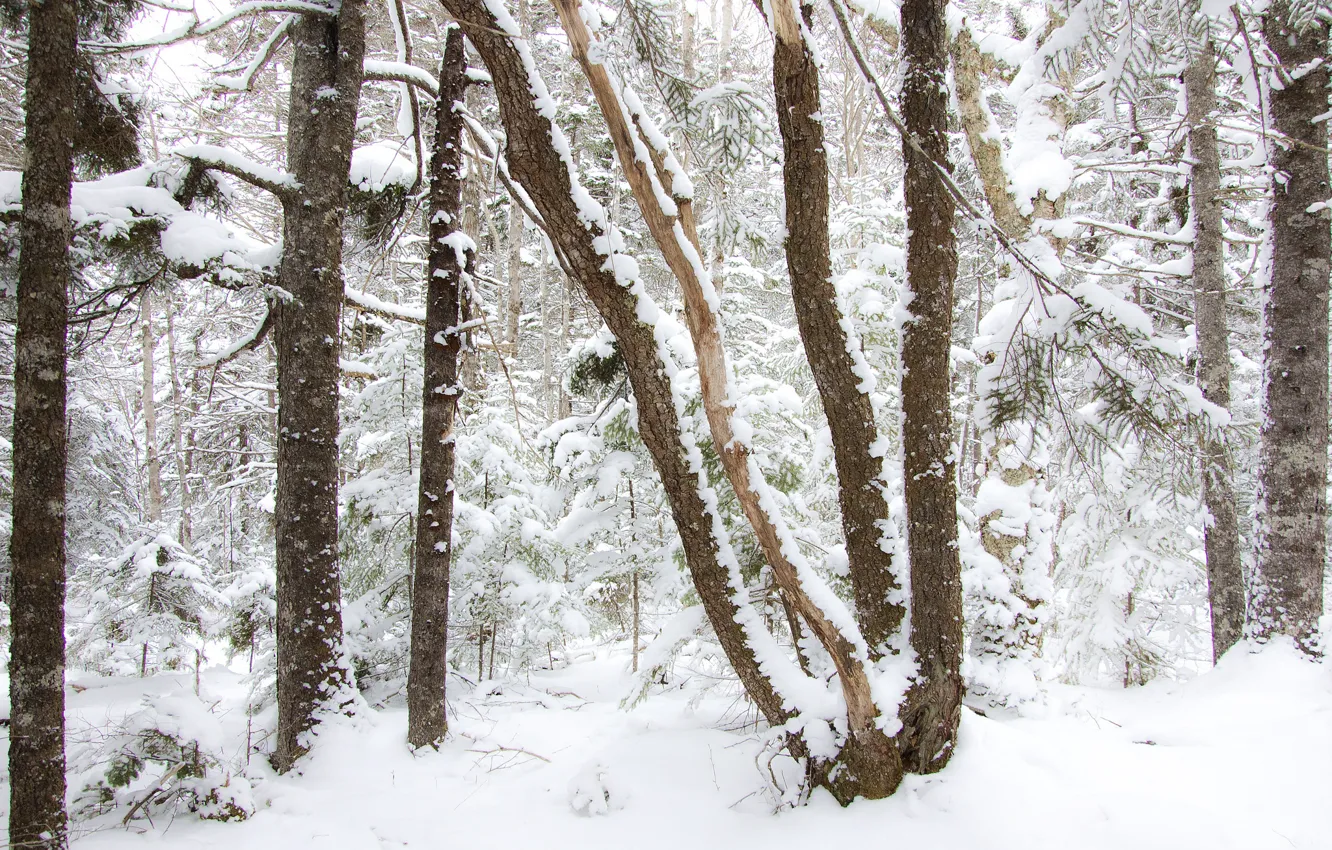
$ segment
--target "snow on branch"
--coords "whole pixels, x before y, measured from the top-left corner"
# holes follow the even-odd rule
[[[195,144],[177,148],[172,153],[176,156],[192,162],[196,162],[206,168],[228,174],[269,192],[282,200],[288,200],[301,186],[291,174],[253,161],[231,149],[211,145]]]
[[[439,84],[437,79],[427,71],[405,62],[366,59],[363,65],[364,79],[368,81],[397,82],[409,84],[425,91],[435,98],[439,96]]]
[[[236,340],[214,355],[207,358],[199,363],[196,368],[201,369],[216,367],[231,361],[244,352],[258,346],[266,337],[271,329],[274,319],[274,311],[270,308],[252,331]]]
[[[344,298],[355,310],[371,313],[391,320],[404,321],[420,325],[425,324],[425,309],[421,307],[410,307],[385,301],[371,294],[347,286],[344,290]]]
[[[159,163],[123,171],[94,180],[73,183],[71,197],[71,218],[76,228],[93,238],[108,242],[127,237],[141,224],[154,220],[163,225],[157,237],[161,254],[181,272],[220,266],[223,273],[239,280],[239,275],[272,266],[278,254],[273,248],[237,233],[222,222],[185,208],[168,188],[174,176]],[[21,209],[21,172],[0,172],[0,214]]]
[[[264,68],[278,49],[287,38],[290,27],[298,17],[294,14],[288,16],[279,23],[254,55],[241,74],[234,76],[223,76],[218,78],[217,83],[220,89],[241,92],[251,92],[256,77]]]
[[[218,16],[201,21],[194,9],[189,11],[191,20],[151,38],[122,42],[86,41],[81,44],[81,48],[98,53],[125,53],[166,46],[206,36],[224,28],[238,20],[257,15],[284,12],[298,14],[337,15],[336,5],[300,0],[253,0],[239,5]]]

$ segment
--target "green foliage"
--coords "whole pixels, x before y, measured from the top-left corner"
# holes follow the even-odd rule
[[[579,353],[570,370],[568,383],[571,392],[578,395],[591,395],[613,389],[618,383],[627,379],[627,370],[618,342],[610,342],[610,355],[602,356],[596,349],[589,347]]]

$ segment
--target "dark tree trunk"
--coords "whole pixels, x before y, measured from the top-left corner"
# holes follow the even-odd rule
[[[456,26],[448,31],[441,70],[429,196],[430,245],[427,282],[421,451],[412,606],[411,656],[407,688],[409,745],[416,748],[440,743],[448,730],[445,709],[448,602],[454,494],[453,476],[455,467],[454,418],[459,393],[458,368],[461,339],[458,330],[464,269],[449,236],[462,237],[462,117],[451,107],[464,99],[467,82],[463,33]]]
[[[1290,635],[1307,653],[1316,651],[1318,621],[1323,609],[1328,431],[1329,301],[1329,180],[1327,123],[1315,119],[1328,110],[1327,27],[1321,23],[1299,33],[1290,26],[1290,3],[1277,1],[1264,17],[1265,40],[1280,62],[1281,88],[1273,87],[1270,106],[1275,130],[1287,140],[1273,143],[1274,199],[1271,211],[1271,278],[1265,314],[1265,412],[1261,436],[1259,485],[1262,496],[1262,530],[1254,604],[1253,634],[1262,639],[1277,634]]]
[[[778,121],[783,143],[787,266],[802,340],[830,427],[839,484],[839,498],[858,622],[871,652],[877,657],[901,623],[905,609],[889,602],[889,594],[897,588],[891,557],[880,545],[883,522],[890,521],[880,481],[883,458],[873,453],[878,433],[870,398],[862,389],[833,286],[828,225],[829,215],[828,171],[821,114],[818,68],[798,30],[784,37],[781,21],[777,19],[773,72]]]
[[[700,493],[700,479],[685,453],[680,424],[652,326],[638,319],[636,297],[617,282],[613,273],[604,268],[606,258],[596,251],[594,240],[605,235],[585,225],[573,196],[569,171],[551,141],[551,120],[539,111],[520,53],[482,0],[443,0],[444,6],[455,17],[490,70],[508,140],[506,155],[511,174],[529,195],[569,273],[581,284],[619,343],[637,403],[640,434],[661,477],[695,587],[724,651],[752,699],[771,724],[781,724],[790,716],[768,679],[761,671],[738,619],[726,568],[719,561],[712,516]]]
[[[23,176],[16,342],[10,604],[12,620],[9,751],[10,796],[9,846],[58,849],[67,846],[65,799],[64,698],[65,506],[67,447],[66,420],[66,367],[67,293],[70,276],[68,249],[72,234],[70,210],[76,99],[77,4],[70,0],[47,0],[28,4],[28,63],[25,108],[25,170]]]
[[[1230,362],[1227,324],[1219,146],[1213,113],[1216,108],[1216,60],[1214,46],[1209,39],[1184,73],[1189,126],[1191,212],[1196,234],[1193,251],[1193,281],[1195,293],[1195,322],[1199,356],[1198,382],[1205,398],[1222,408],[1230,408]],[[1240,638],[1244,624],[1245,604],[1232,464],[1226,441],[1220,434],[1204,436],[1202,451],[1204,505],[1210,516],[1204,535],[1214,661]]]
[[[362,0],[344,0],[336,17],[304,14],[289,31],[293,50],[287,166],[301,186],[284,205],[284,250],[278,279],[292,300],[278,303],[275,328],[279,393],[276,514],[278,731],[274,763],[279,771],[287,771],[308,748],[307,733],[316,722],[318,712],[344,699],[350,673],[343,666],[337,519],[338,467],[340,311],[344,291],[341,267],[342,233],[365,47]]]
[[[911,645],[918,656],[918,678],[908,695],[901,740],[908,771],[926,773],[942,769],[951,755],[959,723],[963,683],[959,670],[964,642],[950,399],[950,349],[954,282],[957,266],[953,200],[929,160],[948,168],[947,109],[947,47],[943,0],[905,0],[901,9],[905,71],[901,103],[906,131],[918,140],[924,155],[903,139],[908,240],[907,275],[912,321],[906,325],[902,346],[902,387],[905,490],[911,582]]]

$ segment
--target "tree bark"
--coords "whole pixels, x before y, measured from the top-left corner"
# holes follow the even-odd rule
[[[341,267],[342,235],[365,46],[362,0],[343,0],[336,17],[305,13],[291,26],[292,78],[288,119],[288,167],[301,186],[284,205],[284,249],[279,274],[280,285],[292,298],[276,305],[275,342],[278,354],[278,428],[276,513],[278,730],[274,763],[279,771],[288,771],[309,748],[308,734],[321,710],[343,707],[351,673],[344,667],[338,551],[338,467],[340,311],[344,291]]]
[[[155,399],[154,346],[152,323],[151,290],[145,287],[140,297],[140,318],[142,369],[141,401],[145,428],[145,447],[148,495],[148,517],[150,522],[157,523],[162,518],[163,497],[161,481],[161,464],[157,441],[157,415]]]
[[[818,577],[801,569],[798,548],[772,500],[763,498],[769,487],[744,442],[736,437],[732,420],[735,402],[730,396],[731,377],[720,326],[720,299],[702,267],[703,254],[696,230],[691,195],[677,189],[683,166],[670,155],[632,92],[621,84],[600,59],[593,59],[592,36],[579,11],[578,0],[555,0],[565,33],[601,108],[622,168],[641,213],[683,293],[686,323],[696,350],[703,406],[718,457],[744,514],[777,581],[795,609],[828,652],[838,672],[851,732],[843,746],[834,794],[846,799],[859,795],[877,799],[893,792],[902,776],[896,750],[877,725],[878,714],[867,669],[871,653],[856,644],[864,638],[853,628],[846,631],[811,598],[804,585]],[[800,38],[792,2],[783,0],[776,15],[790,18],[786,29]],[[669,206],[660,200],[666,192],[672,197]]]
[[[505,335],[506,342],[511,346],[511,354],[516,357],[518,352],[519,325],[522,311],[522,266],[521,251],[523,239],[524,216],[515,202],[511,207],[508,236],[509,255],[507,273],[508,278]]]
[[[904,191],[907,214],[907,275],[912,321],[906,325],[902,345],[905,475],[905,493],[911,573],[911,645],[918,657],[917,680],[909,692],[903,718],[904,761],[911,772],[928,773],[943,768],[951,755],[957,734],[963,690],[960,668],[963,645],[963,626],[950,397],[950,359],[953,288],[957,267],[954,202],[929,160],[948,168],[948,131],[947,36],[943,0],[905,0],[901,10],[905,72],[902,93],[902,116],[908,133],[917,139],[926,157],[903,139]]]
[[[1212,114],[1216,108],[1216,54],[1210,38],[1185,71],[1190,154],[1193,161],[1190,171],[1190,201],[1195,233],[1193,252],[1193,280],[1195,295],[1195,322],[1198,350],[1198,382],[1205,399],[1225,409],[1230,408],[1230,360],[1226,305],[1222,204],[1220,196],[1221,163],[1216,126]],[[1212,631],[1213,656],[1215,661],[1241,637],[1244,623],[1244,582],[1241,568],[1238,523],[1231,458],[1225,439],[1214,431],[1202,438],[1203,502],[1209,516],[1204,535]]]
[[[68,288],[71,277],[68,252],[72,234],[70,207],[76,115],[77,4],[70,0],[49,0],[28,3],[28,58],[25,105],[25,170],[23,175],[15,364],[10,606],[12,619],[10,674],[11,724],[9,732],[9,846],[63,850],[68,844],[65,804],[64,687],[65,652],[64,613],[66,571],[65,512],[67,447],[66,403]]]
[[[186,410],[179,375],[172,304],[168,302],[166,317],[167,325],[168,359],[173,405],[173,438],[175,454],[175,463],[179,479],[180,501],[180,517],[178,527],[178,541],[188,549],[192,539],[192,515],[193,503],[189,480],[191,465],[190,453],[186,451],[185,428]]]
[[[572,194],[571,173],[552,142],[553,124],[534,98],[528,70],[513,38],[482,0],[443,0],[444,6],[456,18],[489,69],[508,139],[507,159],[511,174],[530,196],[561,259],[571,276],[581,284],[619,343],[637,404],[639,431],[662,480],[693,582],[723,649],[747,691],[770,724],[782,724],[791,715],[762,671],[739,620],[730,574],[719,558],[719,542],[713,531],[718,518],[703,497],[710,490],[687,454],[669,377],[659,351],[652,326],[639,319],[637,297],[619,283],[595,245],[608,237],[596,223],[588,227]]]
[[[833,285],[829,233],[829,176],[821,115],[818,66],[802,37],[790,1],[773,3],[775,40],[773,74],[779,128],[783,143],[787,266],[801,338],[829,423],[838,478],[838,493],[858,623],[873,657],[880,657],[904,618],[904,606],[888,601],[899,588],[891,555],[879,544],[885,535],[882,524],[891,522],[882,484],[882,452],[874,454],[879,435],[871,400],[858,373],[860,342],[849,339]]]
[[[462,215],[463,163],[462,136],[464,121],[453,105],[464,100],[467,84],[463,32],[455,27],[448,30],[441,69],[429,192],[430,245],[427,282],[421,451],[412,606],[411,656],[407,688],[408,716],[408,742],[412,747],[437,746],[448,732],[445,710],[448,603],[455,465],[454,418],[459,394],[458,365],[461,342],[458,330],[463,275],[468,272],[459,261],[470,262],[470,251],[460,258],[457,246]]]
[[[1318,621],[1323,609],[1328,431],[1329,301],[1329,238],[1327,125],[1317,118],[1328,110],[1327,27],[1322,22],[1297,32],[1290,23],[1290,3],[1283,0],[1272,4],[1262,23],[1266,42],[1280,62],[1279,85],[1271,86],[1270,107],[1275,130],[1284,138],[1273,146],[1274,198],[1271,210],[1271,276],[1265,313],[1264,417],[1261,434],[1259,484],[1263,499],[1253,631],[1261,640],[1278,634],[1291,636],[1305,652],[1315,653],[1318,640]]]

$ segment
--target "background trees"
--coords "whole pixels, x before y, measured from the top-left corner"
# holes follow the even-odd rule
[[[903,773],[944,765],[966,700],[986,710],[1024,710],[1051,677],[1126,685],[1202,671],[1240,636],[1291,636],[1316,654],[1322,604],[1326,420],[1326,174],[1320,24],[1282,6],[1215,19],[1173,3],[1089,3],[1067,8],[962,6],[947,32],[941,5],[909,2],[895,21],[822,5],[528,4],[249,4],[210,20],[164,8],[86,32],[81,74],[99,80],[84,127],[130,129],[115,145],[75,155],[70,224],[52,241],[71,253],[69,282],[42,277],[65,266],[26,244],[37,220],[14,171],[0,175],[0,272],[18,294],[14,387],[0,397],[14,423],[11,614],[14,665],[29,671],[23,617],[45,609],[28,600],[34,495],[31,464],[59,458],[58,446],[32,447],[30,382],[54,374],[33,364],[25,290],[45,282],[70,295],[68,403],[69,485],[69,545],[71,665],[129,676],[195,670],[230,652],[252,677],[253,747],[289,770],[323,710],[410,703],[414,747],[443,739],[446,677],[468,686],[568,663],[583,638],[632,640],[632,660],[661,632],[635,693],[661,688],[680,646],[769,727],[774,741],[842,800],[892,793]],[[61,130],[44,99],[28,112],[42,132]],[[12,119],[22,90],[5,76],[0,98]]]

